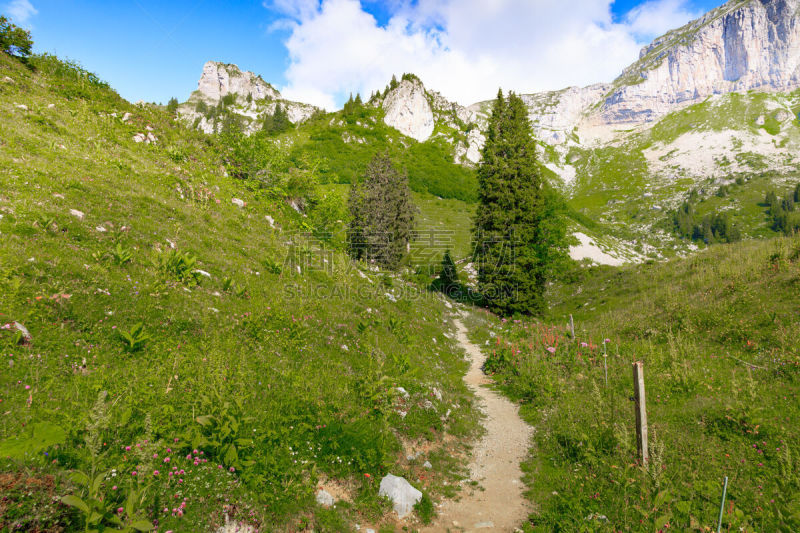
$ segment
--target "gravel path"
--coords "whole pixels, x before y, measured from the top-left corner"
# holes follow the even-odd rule
[[[433,525],[422,530],[428,532],[514,531],[529,515],[529,503],[523,497],[524,486],[520,466],[528,451],[533,429],[519,418],[517,406],[485,386],[489,381],[482,371],[485,358],[479,347],[469,341],[466,327],[456,318],[457,338],[471,359],[471,366],[464,379],[480,400],[482,410],[486,416],[485,423],[486,433],[474,448],[470,471],[470,480],[479,482],[477,488],[465,483],[458,501],[446,501],[439,510],[439,516]]]

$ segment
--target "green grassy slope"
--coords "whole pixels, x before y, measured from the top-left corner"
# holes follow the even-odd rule
[[[388,507],[377,496],[377,483],[386,471],[405,476],[432,496],[449,491],[457,472],[458,437],[442,448],[444,434],[462,437],[476,428],[470,398],[459,377],[467,366],[453,342],[442,334],[445,309],[438,298],[417,296],[401,279],[360,272],[342,254],[290,244],[303,219],[274,194],[225,176],[216,139],[182,128],[159,108],[132,106],[85,72],[52,59],[35,59],[33,72],[0,53],[0,90],[0,339],[0,490],[10,498],[0,505],[0,529],[84,529],[81,511],[53,502],[71,492],[101,512],[103,524],[159,521],[159,530],[202,531],[221,524],[226,513],[266,530],[312,527],[318,530],[349,530],[355,522],[377,524]],[[349,496],[333,510],[314,505],[315,486],[335,482]],[[429,454],[409,463],[402,447],[418,440],[433,446]],[[97,484],[84,489],[81,476],[67,479],[66,472],[85,471]],[[134,143],[134,134],[155,134],[156,144]],[[433,475],[421,474],[425,458],[434,463]],[[31,333],[28,341],[16,329],[17,321]],[[234,198],[247,202],[243,209],[231,202]],[[313,262],[289,263],[291,256]]]
[[[695,207],[700,217],[717,212],[727,212],[745,237],[775,236],[767,227],[765,209],[760,204],[767,190],[781,191],[793,186],[800,178],[794,156],[800,143],[800,123],[796,118],[797,93],[782,95],[751,92],[714,97],[671,113],[649,128],[620,134],[617,142],[599,147],[572,146],[560,162],[558,154],[544,154],[554,163],[563,164],[567,162],[575,168],[577,177],[569,192],[571,206],[578,212],[605,225],[608,231],[621,238],[642,241],[655,246],[668,256],[674,254],[673,247],[685,252],[685,244],[669,232],[669,212],[685,200],[693,189],[699,192],[703,202]],[[691,162],[709,150],[715,154],[712,162],[700,164]],[[721,201],[714,196],[721,185],[730,185],[730,191]],[[690,142],[684,140],[685,135],[706,136]]]
[[[417,192],[426,192],[437,196],[471,202],[476,199],[476,183],[474,170],[453,163],[452,146],[440,138],[435,137],[423,143],[404,136],[384,123],[382,109],[364,105],[347,116],[342,112],[329,113],[315,117],[303,124],[291,135],[293,145],[292,158],[298,162],[306,158],[320,161],[319,171],[323,179],[332,183],[350,183],[362,173],[375,151],[388,151],[396,162],[408,173],[410,187]]]
[[[538,506],[527,527],[536,531],[683,531],[715,531],[723,478],[728,475],[730,483],[722,530],[763,531],[796,531],[800,525],[800,461],[798,457],[800,402],[800,298],[800,236],[716,246],[691,258],[618,269],[605,267],[581,271],[571,282],[553,288],[553,306],[545,323],[521,321],[498,322],[483,316],[472,320],[480,341],[491,351],[488,366],[501,388],[521,402],[523,415],[538,428],[529,463],[531,498]],[[636,457],[631,361],[644,361],[651,461],[644,469]],[[565,325],[573,314],[576,338],[571,339]],[[603,357],[606,338],[608,358]]]

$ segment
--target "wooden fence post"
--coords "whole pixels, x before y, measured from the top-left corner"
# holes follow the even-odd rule
[[[573,317],[570,313],[570,319],[569,323],[571,335],[571,340],[573,340],[573,342],[575,338],[574,325]]]
[[[633,364],[634,392],[636,425],[637,449],[643,464],[647,463],[649,458],[648,447],[646,406],[645,395],[645,389],[643,367],[643,363],[639,361]]]

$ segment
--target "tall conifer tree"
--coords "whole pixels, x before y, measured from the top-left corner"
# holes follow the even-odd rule
[[[566,242],[566,227],[558,209],[560,202],[557,194],[546,187],[538,170],[535,145],[525,103],[512,92],[506,100],[500,90],[494,103],[488,127],[487,138],[478,172],[479,202],[475,218],[474,239],[478,275],[479,289],[491,310],[504,315],[517,313],[538,314],[545,308],[544,292],[547,281],[565,258]]]
[[[388,153],[375,155],[368,165],[363,180],[352,185],[348,204],[351,216],[348,232],[348,246],[351,256],[357,259],[366,259],[386,268],[393,269],[397,268],[406,252],[414,225],[414,216],[417,210],[413,203],[407,177],[393,166]]]

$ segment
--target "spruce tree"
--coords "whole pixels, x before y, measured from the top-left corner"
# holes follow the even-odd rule
[[[491,310],[503,315],[540,313],[545,307],[544,293],[546,284],[566,260],[566,225],[560,211],[561,201],[556,192],[547,188],[539,173],[536,158],[536,151],[526,107],[520,98],[511,92],[506,100],[500,90],[493,105],[492,114],[489,120],[486,143],[482,153],[482,161],[478,169],[479,201],[475,219],[474,240],[478,276],[479,290]]]
[[[166,108],[167,113],[171,115],[171,116],[175,116],[177,112],[177,109],[179,104],[177,98],[173,97],[168,101]]]
[[[406,252],[413,228],[416,208],[413,204],[407,176],[394,167],[387,152],[375,155],[368,165],[362,181],[352,184],[348,203],[351,219],[348,229],[348,249],[352,257],[369,261],[389,269],[396,269]]]
[[[460,283],[456,267],[451,255],[450,250],[446,250],[441,263],[441,269],[438,277],[434,284],[434,288],[451,297],[458,297],[459,295],[455,293],[460,290]]]

